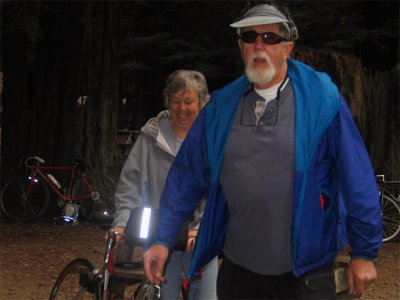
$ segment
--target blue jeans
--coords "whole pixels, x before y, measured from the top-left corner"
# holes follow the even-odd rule
[[[169,256],[164,272],[164,275],[166,280],[161,286],[161,295],[163,300],[175,300],[179,299],[179,296],[183,279],[184,279],[183,275],[188,271],[191,261],[192,253],[187,253],[180,251],[172,251]],[[202,269],[202,275],[200,280],[197,276],[193,276],[190,281],[188,294],[189,300],[217,300],[216,287],[216,283],[218,271],[218,260],[216,256],[213,260]]]

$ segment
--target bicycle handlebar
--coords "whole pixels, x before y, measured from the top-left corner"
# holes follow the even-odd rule
[[[25,161],[25,163],[24,163],[26,167],[31,168],[40,164],[44,164],[45,162],[45,160],[37,156],[32,156],[28,157]],[[28,163],[32,160],[36,161],[36,164],[35,165],[31,164]]]

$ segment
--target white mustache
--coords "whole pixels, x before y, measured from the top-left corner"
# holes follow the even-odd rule
[[[271,59],[270,58],[266,53],[262,52],[256,53],[258,52],[254,52],[254,54],[253,52],[249,58],[249,59],[248,63],[252,63],[250,62],[256,59],[264,59],[270,64]]]

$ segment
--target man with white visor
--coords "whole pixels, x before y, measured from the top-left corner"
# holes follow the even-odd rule
[[[197,204],[205,194],[208,198],[188,276],[193,275],[217,255],[224,252],[224,259],[218,275],[218,299],[336,299],[333,261],[347,243],[351,248],[351,259],[347,272],[350,295],[360,297],[377,275],[373,261],[377,257],[382,241],[382,222],[377,190],[369,157],[344,98],[327,74],[319,72],[300,62],[289,58],[298,34],[294,22],[274,6],[263,4],[251,8],[231,26],[237,29],[239,46],[246,74],[214,93],[209,103],[200,113],[190,130],[170,170],[161,199],[159,220],[155,243],[144,255],[145,271],[150,281],[158,283],[163,280],[162,272],[164,264],[181,224],[192,215]]]

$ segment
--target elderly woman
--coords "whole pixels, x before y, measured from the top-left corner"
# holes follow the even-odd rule
[[[163,92],[165,104],[168,109],[159,113],[157,117],[150,119],[143,128],[128,157],[122,170],[115,196],[116,211],[113,226],[116,231],[122,233],[127,223],[131,209],[135,207],[145,206],[158,209],[160,198],[169,169],[187,133],[197,116],[201,108],[205,105],[209,98],[207,84],[204,76],[197,71],[185,70],[177,70],[170,74],[166,82],[166,86]],[[161,286],[162,299],[167,300],[178,299],[184,275],[188,269],[191,261],[191,254],[200,221],[203,205],[200,205],[191,222],[182,228],[182,233],[175,246],[171,251],[164,273],[166,280]],[[200,299],[209,300],[216,299],[217,257],[202,270],[201,276],[192,278],[189,284],[189,299]]]

